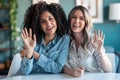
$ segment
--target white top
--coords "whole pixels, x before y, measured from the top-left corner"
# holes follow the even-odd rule
[[[86,51],[80,46],[79,45],[78,52],[77,54],[76,49],[75,42],[74,39],[71,43],[68,57],[68,61],[67,65],[72,68],[75,68],[84,67],[86,72],[103,72],[103,71],[100,67],[100,61],[98,56],[97,58],[97,53],[95,53],[95,51],[93,47],[92,48],[92,44],[89,43],[88,46],[88,50]]]
[[[86,73],[81,77],[76,77],[78,78],[74,77],[70,76],[71,75],[63,74],[38,74],[26,75],[22,76],[21,74],[21,76],[17,76],[8,78],[0,79],[1,80],[120,80],[120,74],[116,73]]]

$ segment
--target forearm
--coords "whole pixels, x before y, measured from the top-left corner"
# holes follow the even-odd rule
[[[112,70],[112,65],[106,54],[107,53],[101,52],[98,56],[100,65],[101,67],[104,71],[105,72],[111,72]]]
[[[26,75],[31,73],[33,66],[33,58],[31,59],[27,59],[29,58],[24,57],[21,63],[21,71],[23,74],[27,74]]]
[[[56,61],[45,56],[46,55],[41,54],[39,59],[37,60],[36,64],[43,68],[45,72],[57,73],[61,72],[64,65],[60,62],[56,60]]]

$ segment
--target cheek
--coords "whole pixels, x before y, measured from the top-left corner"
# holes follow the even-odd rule
[[[57,27],[57,23],[56,22],[54,23],[55,27]]]
[[[72,28],[73,22],[73,20],[70,21],[70,25]]]
[[[45,30],[45,25],[41,25],[41,28],[44,32]]]
[[[86,27],[85,26],[85,22],[82,22],[82,26]]]
[[[57,28],[57,23],[58,22],[54,21],[54,24]]]
[[[54,27],[57,31],[57,27],[58,27],[56,22],[54,22]]]

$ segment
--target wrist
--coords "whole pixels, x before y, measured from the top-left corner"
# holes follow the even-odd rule
[[[104,53],[103,52],[103,51],[100,47],[99,49],[95,49],[95,53],[100,54]]]
[[[64,67],[64,73],[71,75],[72,75],[72,69],[70,68],[66,65]]]
[[[38,55],[38,53],[34,51],[33,54],[34,57],[37,61],[39,59],[40,55],[39,53]]]
[[[31,50],[26,50],[26,57],[30,59],[33,57],[33,51]]]
[[[27,53],[26,57],[29,59],[31,59],[33,57],[32,53]]]

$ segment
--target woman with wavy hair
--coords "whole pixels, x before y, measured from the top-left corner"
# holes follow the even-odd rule
[[[70,49],[68,57],[68,63],[64,68],[64,72],[67,74],[77,77],[81,76],[84,72],[110,72],[112,71],[112,67],[110,62],[106,54],[105,55],[105,50],[103,46],[104,40],[104,36],[102,31],[98,30],[99,31],[94,31],[94,34],[91,33],[92,25],[91,19],[88,10],[83,6],[75,6],[71,11],[69,14],[68,19],[68,23],[70,27],[71,36],[71,40]]]

